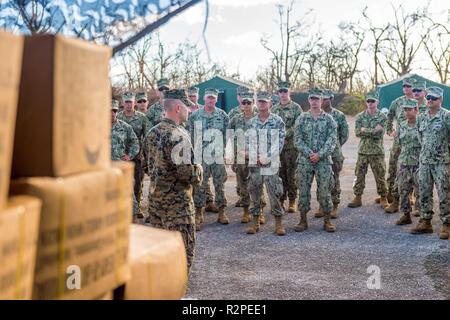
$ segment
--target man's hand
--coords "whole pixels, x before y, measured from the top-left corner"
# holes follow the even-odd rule
[[[383,130],[383,126],[382,126],[379,124],[377,124],[375,128],[375,131],[382,131]]]
[[[311,153],[309,157],[311,162],[314,163],[318,163],[320,159],[320,157],[318,153]]]
[[[362,127],[361,127],[360,131],[363,132],[367,131],[366,130],[366,128]]]
[[[125,154],[126,155],[123,155],[121,159],[124,161],[130,161],[130,157],[129,156]]]
[[[398,135],[398,131],[394,129],[391,134],[391,137],[396,138]]]
[[[263,156],[259,156],[258,159],[258,164],[263,165],[267,165],[269,163],[269,159],[268,158]]]

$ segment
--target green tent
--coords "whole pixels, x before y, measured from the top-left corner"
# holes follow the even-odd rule
[[[228,113],[231,109],[239,104],[237,100],[237,88],[240,86],[244,86],[249,88],[253,87],[249,84],[245,83],[241,81],[230,78],[221,76],[216,76],[204,82],[195,85],[199,88],[199,94],[200,96],[199,103],[202,104],[204,103],[203,96],[206,88],[214,88],[219,90],[219,94],[218,101],[216,106],[222,109]]]
[[[402,86],[402,82],[404,78],[408,77],[412,77],[416,79],[422,80],[426,82],[427,87],[434,86],[440,87],[444,90],[444,94],[443,105],[446,109],[450,109],[450,87],[430,80],[415,74],[407,74],[393,81],[377,86],[377,90],[380,97],[380,101],[379,106],[380,109],[389,109],[391,102],[397,98],[403,95]]]

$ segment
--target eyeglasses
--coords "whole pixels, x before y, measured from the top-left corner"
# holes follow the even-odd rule
[[[137,103],[145,103],[148,101],[144,99],[142,100],[138,100]]]
[[[280,89],[279,88],[278,93],[288,93],[288,89]]]
[[[376,101],[377,100],[369,99],[365,101],[368,103],[375,103]]]
[[[403,88],[410,88],[413,86],[406,84],[405,85],[404,83]]]
[[[242,101],[242,105],[251,105],[254,104],[250,101]]]
[[[411,91],[414,93],[419,93],[423,91],[423,89],[420,89],[416,88]]]
[[[439,98],[431,96],[427,96],[426,99],[429,100],[433,101],[437,101]]]

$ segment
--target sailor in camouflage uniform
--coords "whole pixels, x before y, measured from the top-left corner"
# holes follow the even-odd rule
[[[147,93],[143,90],[141,91],[136,92],[135,98],[136,100],[136,111],[138,111],[146,115],[146,114],[148,110],[148,98]]]
[[[216,107],[218,95],[218,90],[210,88],[205,90],[205,107],[193,112],[189,118],[189,127],[192,139],[196,156],[196,161],[202,162],[203,171],[204,175],[202,184],[198,191],[196,190],[194,199],[196,210],[196,226],[199,231],[201,223],[204,221],[204,210],[206,203],[206,190],[208,186],[209,177],[212,175],[215,192],[215,203],[219,210],[218,218],[218,222],[222,224],[228,224],[229,220],[224,211],[227,204],[227,200],[225,194],[225,183],[227,179],[227,174],[224,161],[224,151],[226,143],[226,131],[229,121],[228,115],[222,110]]]
[[[117,114],[119,110],[119,104],[117,100],[113,100],[111,109],[112,113],[111,132],[111,159],[114,161],[131,161],[138,155],[140,150],[140,146],[139,141],[131,126],[123,121],[117,119]],[[137,219],[139,212],[139,207],[135,196],[133,191],[133,221]]]
[[[250,211],[253,216],[253,225],[246,230],[247,234],[254,234],[259,231],[262,200],[264,194],[263,190],[265,185],[271,207],[271,212],[275,219],[275,233],[280,236],[285,235],[285,230],[282,224],[282,217],[284,213],[284,209],[281,205],[280,198],[283,192],[283,188],[281,179],[278,175],[280,163],[280,154],[282,150],[286,134],[284,122],[280,117],[271,112],[271,94],[263,91],[257,93],[257,100],[258,114],[249,121],[246,136],[245,160],[248,159],[249,175],[248,185],[251,201],[251,207]]]
[[[353,186],[353,190],[355,197],[347,206],[353,208],[362,206],[362,196],[365,186],[365,179],[369,164],[374,175],[378,194],[381,197],[379,202],[382,208],[388,207],[386,182],[385,178],[386,168],[384,157],[384,146],[383,141],[384,133],[384,129],[386,125],[386,117],[382,112],[378,110],[378,106],[379,98],[377,93],[368,93],[366,96],[367,109],[356,116],[355,123],[355,136],[360,139],[358,147],[358,156],[355,169],[355,180]]]
[[[149,129],[150,129],[146,116],[138,111],[134,111],[135,95],[130,92],[125,92],[122,97],[124,107],[123,111],[119,112],[117,116],[118,119],[123,121],[130,125],[138,138],[140,143],[140,148],[142,151],[142,143]],[[141,201],[143,180],[144,178],[143,162],[144,158],[141,151],[138,156],[133,160],[135,164],[134,171],[134,190],[135,196],[139,204]]]
[[[202,178],[202,170],[201,166],[193,164],[193,152],[189,134],[180,124],[186,120],[188,115],[188,108],[182,101],[187,98],[183,90],[170,90],[165,93],[164,105],[165,116],[160,123],[151,129],[147,137],[148,155],[148,164],[150,180],[149,203],[148,212],[152,226],[168,230],[173,230],[181,232],[186,250],[188,266],[188,271],[191,268],[194,256],[195,238],[195,223],[192,193],[192,186],[199,183]]]
[[[388,112],[386,124],[386,133],[394,138],[394,140],[390,152],[388,170],[387,184],[388,188],[388,201],[391,203],[389,207],[391,207],[389,211],[396,212],[398,211],[399,203],[399,195],[398,190],[395,185],[395,181],[397,173],[398,163],[398,158],[400,154],[400,150],[398,142],[398,133],[396,129],[394,129],[394,121],[397,121],[397,127],[401,122],[405,121],[403,109],[402,107],[406,99],[413,99],[413,86],[416,80],[410,77],[403,79],[403,91],[404,95],[392,101]],[[380,197],[375,200],[378,204],[380,201]]]
[[[296,162],[298,155],[298,151],[295,147],[294,142],[294,126],[297,119],[302,114],[302,107],[290,99],[290,83],[286,81],[280,81],[278,84],[278,94],[280,98],[280,102],[272,108],[271,112],[281,117],[286,126],[286,136],[282,153],[281,154],[281,166],[279,172],[279,174],[283,182],[283,186],[284,192],[281,198],[282,204],[284,208],[284,201],[289,197],[289,203],[288,212],[295,212],[295,203],[297,196],[296,168],[293,164]]]
[[[414,189],[416,196],[418,195],[418,187],[417,172],[419,165],[419,158],[421,147],[418,129],[416,121],[418,110],[417,100],[413,99],[405,99],[403,106],[406,121],[399,124],[398,129],[399,146],[401,150],[399,158],[399,167],[396,180],[400,196],[400,209],[403,214],[396,223],[398,225],[412,224],[411,215],[412,208],[410,198]]]
[[[433,214],[433,187],[436,187],[439,198],[440,218],[443,224],[439,237],[442,239],[448,239],[450,234],[450,144],[450,112],[446,110],[442,107],[443,97],[443,90],[438,87],[429,87],[427,90],[427,97],[428,112],[419,115],[417,121],[419,135],[421,142],[421,150],[419,160],[418,180],[419,188],[420,210],[421,218],[418,224],[412,231],[412,233],[433,233],[431,222]]]
[[[323,96],[322,109],[333,117],[337,125],[337,140],[336,147],[331,156],[332,163],[333,183],[331,187],[331,192],[333,207],[330,215],[332,219],[337,218],[337,212],[340,201],[341,188],[340,187],[340,172],[342,171],[344,158],[342,151],[342,146],[347,142],[349,135],[349,130],[347,121],[345,115],[340,111],[332,107],[332,102],[335,97],[331,89],[325,89],[323,92]],[[323,211],[319,207],[319,211],[315,213],[315,218],[320,218],[324,216]],[[319,194],[319,190],[317,190],[317,201]]]
[[[157,84],[159,97],[160,99],[149,108],[146,115],[148,119],[149,123],[149,127],[151,128],[160,122],[164,116],[164,110],[163,103],[164,95],[164,91],[169,90],[169,83],[168,79],[163,78],[159,80],[158,79]]]
[[[331,156],[336,147],[337,141],[337,126],[332,116],[325,112],[321,108],[322,104],[323,94],[321,90],[317,88],[312,88],[309,93],[308,99],[310,106],[310,110],[299,116],[296,122],[294,130],[294,142],[299,152],[297,163],[297,175],[301,177],[298,181],[299,198],[298,209],[300,212],[300,222],[295,228],[295,232],[302,232],[308,228],[307,219],[307,214],[310,210],[311,188],[312,182],[315,176],[317,182],[320,206],[324,214],[324,229],[328,232],[335,232],[335,227],[330,220],[330,215],[332,207],[330,189],[332,179]]]

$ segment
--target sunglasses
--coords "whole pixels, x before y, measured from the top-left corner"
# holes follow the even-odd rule
[[[148,101],[146,100],[138,100],[137,103],[145,103]]]
[[[369,99],[365,101],[368,103],[375,103],[376,101],[377,100]]]
[[[320,98],[315,96],[310,96],[309,99],[312,100],[320,100]]]
[[[423,89],[416,89],[418,88],[414,89],[411,91],[414,93],[419,93],[423,91]]]
[[[169,90],[169,88],[165,87],[160,87],[162,88],[158,88],[158,91],[162,92],[165,91]]]
[[[119,111],[114,109],[112,111],[113,113],[117,113]]]
[[[288,89],[280,89],[279,88],[278,93],[288,93]]]
[[[403,88],[410,88],[413,86],[405,84],[404,83]]]
[[[252,102],[250,101],[242,101],[242,105],[252,105]]]
[[[132,103],[135,101],[131,100],[127,100],[123,102],[127,103]]]
[[[427,96],[426,99],[429,100],[433,101],[437,101],[439,98],[431,96]]]

